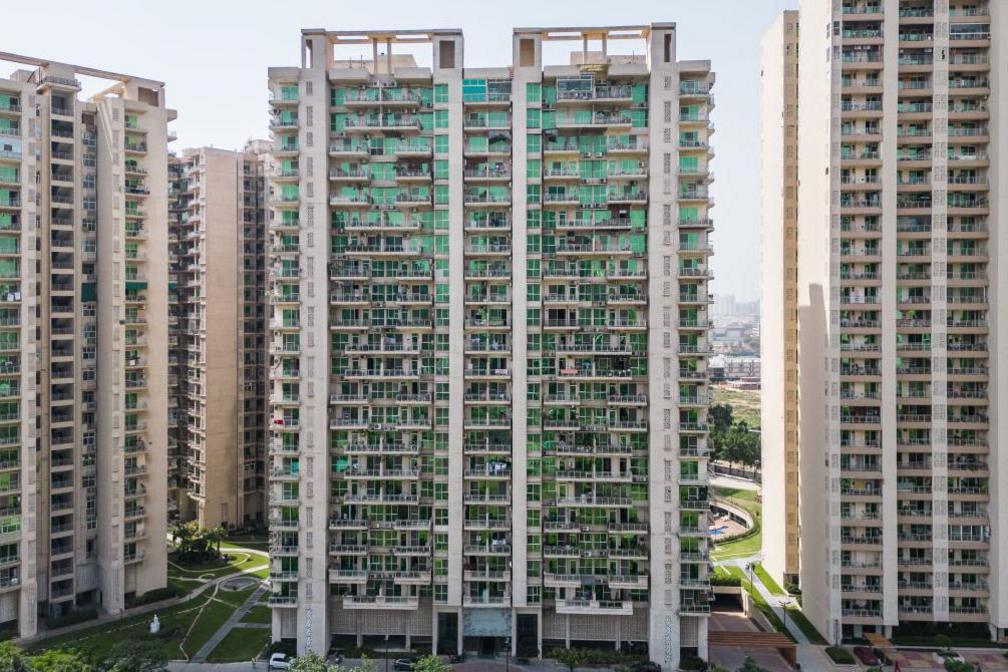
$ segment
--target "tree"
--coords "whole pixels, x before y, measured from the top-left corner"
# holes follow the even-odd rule
[[[221,542],[227,538],[227,533],[224,527],[220,526],[217,526],[206,531],[206,536],[208,543],[214,544],[217,557],[221,557]]]
[[[743,665],[737,669],[737,672],[768,672],[766,669],[760,666],[749,656],[747,656],[744,661]]]
[[[102,669],[106,672],[166,672],[167,659],[162,648],[157,643],[148,641],[121,641],[113,646],[108,656],[103,662]]]
[[[413,672],[447,672],[448,666],[441,662],[440,658],[434,655],[427,655],[416,661],[413,666]]]
[[[557,649],[552,652],[552,656],[556,662],[567,667],[570,672],[574,672],[575,668],[584,665],[586,661],[586,657],[583,651],[578,649]]]
[[[733,425],[733,407],[728,404],[714,404],[709,407],[708,414],[708,418],[714,430],[726,431]]]
[[[32,672],[96,672],[96,669],[84,655],[72,650],[50,649],[31,657],[28,662],[28,669]]]
[[[964,661],[954,659],[950,657],[945,658],[944,665],[946,672],[974,672],[974,668],[973,665]]]
[[[195,526],[192,522],[188,523],[181,523],[174,526],[171,531],[172,539],[181,560],[186,561],[190,559],[193,549]]]
[[[11,641],[6,641],[0,644],[0,671],[5,672],[28,672],[29,669],[27,659],[19,648]]]
[[[297,657],[291,662],[290,672],[337,672],[338,667],[329,665],[322,657],[315,653],[311,652]]]

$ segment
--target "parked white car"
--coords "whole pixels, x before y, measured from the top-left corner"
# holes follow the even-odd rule
[[[279,652],[271,654],[268,667],[269,670],[288,670],[291,668],[292,658],[286,654]]]

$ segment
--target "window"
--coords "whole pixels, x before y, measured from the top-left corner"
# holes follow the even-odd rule
[[[537,108],[529,108],[527,111],[527,128],[531,129],[540,128],[541,124],[541,119],[540,110]]]
[[[436,84],[434,88],[434,103],[448,103],[448,84]]]
[[[453,69],[455,66],[455,41],[444,40],[439,43],[439,67],[443,69]]]
[[[530,82],[526,84],[526,97],[529,102],[537,102],[541,101],[541,83]]]
[[[533,39],[529,38],[521,38],[519,41],[519,65],[522,67],[529,67],[535,65],[535,44]]]

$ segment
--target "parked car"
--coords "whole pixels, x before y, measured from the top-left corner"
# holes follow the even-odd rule
[[[279,652],[277,652],[272,654],[269,660],[268,669],[271,670],[288,670],[291,668],[292,658],[286,654]]]
[[[393,669],[399,672],[411,672],[417,659],[411,658],[399,658],[394,661]]]

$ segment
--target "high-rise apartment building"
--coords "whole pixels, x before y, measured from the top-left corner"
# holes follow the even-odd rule
[[[994,308],[1007,281],[1002,267],[1007,239],[1000,235],[1000,160],[1008,155],[1007,136],[1001,129],[1008,5],[984,0],[818,0],[800,3],[798,138],[798,346],[801,541],[800,572],[804,611],[830,640],[933,623],[985,630],[1000,638],[1008,624],[1008,585],[1004,580],[1007,509],[1001,502],[999,467],[1008,445],[1000,429],[1008,373],[998,334],[1007,321]]]
[[[166,388],[156,383],[167,378],[167,125],[175,113],[165,108],[163,83],[82,67],[0,52],[0,60],[26,66],[0,82],[0,381],[0,621],[14,623],[21,637],[35,634],[38,615],[59,616],[76,608],[96,607],[107,613],[120,613],[128,597],[166,586]],[[110,80],[110,86],[91,98],[82,99],[80,77]]]
[[[515,29],[511,67],[464,69],[462,34],[457,30],[349,32],[303,30],[301,67],[270,68],[274,174],[271,183],[271,415],[269,512],[274,639],[297,639],[298,651],[325,651],[333,637],[432,643],[437,651],[529,651],[585,641],[647,644],[652,659],[673,670],[684,651],[705,655],[709,590],[707,544],[707,402],[710,113],[713,78],[708,61],[677,61],[675,24],[605,28]],[[559,65],[544,63],[561,40],[572,40],[578,50]],[[636,39],[637,56],[610,54],[610,45]]]
[[[210,148],[191,149],[172,159],[170,238],[172,267],[171,344],[170,361],[174,371],[172,430],[174,500],[180,520],[196,520],[204,527],[237,527],[264,522],[266,407],[266,285],[265,186],[269,144],[259,140],[239,152]]]
[[[797,268],[798,184],[798,11],[784,11],[763,36],[761,67],[762,250],[761,381],[761,434],[763,451],[761,466],[765,487],[762,492],[763,565],[778,582],[799,582],[799,560],[798,358]]]

